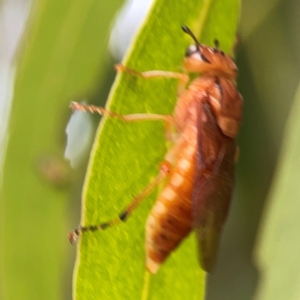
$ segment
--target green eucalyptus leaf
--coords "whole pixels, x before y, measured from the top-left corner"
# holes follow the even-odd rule
[[[145,234],[145,221],[157,194],[155,191],[136,210],[126,223],[104,231],[84,234],[78,244],[78,254],[74,282],[74,299],[200,299],[204,297],[205,274],[198,265],[195,241],[192,235],[172,254],[156,275],[150,275],[145,270],[144,238]],[[164,134],[164,123],[151,121],[137,122],[126,124],[119,120],[106,118],[100,124],[92,151],[83,194],[83,225],[96,224],[115,218],[150,181],[158,172],[160,163],[163,159],[166,149]],[[123,63],[128,67],[141,71],[156,70],[181,71],[184,52],[187,46],[194,42],[180,30],[181,25],[189,26],[202,43],[212,45],[215,38],[219,39],[222,50],[230,52],[234,43],[239,12],[239,0],[221,0],[202,1],[191,0],[176,1],[166,0],[156,0],[154,4]],[[157,79],[145,80],[125,73],[118,75],[110,95],[108,109],[121,114],[134,113],[148,113],[171,114],[176,102],[177,81],[170,79]]]

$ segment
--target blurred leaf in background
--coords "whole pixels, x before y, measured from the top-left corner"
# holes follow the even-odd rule
[[[300,112],[300,88],[298,88],[295,99],[285,132],[284,140],[284,144],[281,150],[280,160],[276,170],[276,175],[272,184],[272,189],[269,195],[264,217],[261,223],[261,230],[259,242],[257,246],[258,254],[258,265],[262,273],[262,277],[257,294],[257,299],[261,300],[282,299],[298,300],[300,296],[300,259],[299,255],[300,251],[299,226],[300,212],[300,197],[299,180],[300,158],[299,160],[300,146],[299,138],[300,134],[300,124],[299,120]]]
[[[272,210],[273,200],[268,196],[271,185],[273,191],[273,174],[276,167],[278,154],[281,148],[285,146],[284,132],[286,123],[292,110],[292,106],[300,75],[299,68],[299,34],[299,2],[291,0],[285,1],[243,1],[240,30],[241,44],[237,59],[240,73],[238,83],[239,89],[244,97],[244,116],[239,141],[241,153],[238,165],[237,183],[238,187],[225,232],[218,271],[214,276],[209,276],[208,299],[241,299],[246,300],[255,299],[257,290],[262,282],[264,272],[263,265],[257,270],[256,257],[253,252],[258,231],[263,230],[266,225],[262,211]],[[288,276],[294,276],[292,272],[288,275],[282,276],[282,284],[292,282]],[[300,226],[298,219],[293,218],[295,229]],[[277,297],[273,295],[275,300],[290,299],[281,296]],[[298,190],[290,191],[297,198]],[[268,248],[273,247],[273,251],[278,251],[271,244]],[[293,241],[288,247],[293,248]],[[280,274],[281,270],[277,269],[276,273]],[[296,123],[290,127],[298,127]],[[263,207],[267,198],[267,206]],[[286,156],[292,155],[287,151]],[[266,248],[266,244],[259,244]]]
[[[121,1],[44,1],[33,2],[29,19],[18,54],[18,60],[9,125],[1,191],[1,243],[0,247],[1,283],[0,297],[6,299],[71,299],[71,259],[74,251],[67,242],[67,233],[70,227],[70,205],[67,200],[70,196],[69,186],[57,187],[55,180],[66,170],[63,160],[63,149],[65,145],[65,127],[70,113],[68,109],[69,103],[75,97],[84,97],[95,93],[105,78],[105,65],[107,65],[107,44],[109,35],[110,23]],[[43,180],[37,171],[44,168],[48,173],[48,184]],[[76,198],[72,197],[72,208]],[[22,8],[21,4],[15,9]]]

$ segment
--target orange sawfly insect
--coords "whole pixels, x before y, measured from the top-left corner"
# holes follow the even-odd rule
[[[162,77],[175,78],[180,81],[180,93],[173,115],[143,114],[120,115],[109,111],[104,108],[76,103],[71,104],[72,110],[82,110],[117,118],[127,122],[147,120],[160,120],[166,122],[167,137],[173,141],[174,145],[167,153],[161,165],[159,174],[141,193],[134,198],[132,203],[114,220],[96,225],[79,227],[69,234],[69,238],[72,244],[83,232],[101,230],[126,220],[140,202],[150,194],[157,185],[164,181],[164,186],[154,205],[146,223],[145,247],[146,251],[146,267],[152,273],[156,273],[161,265],[169,255],[194,228],[198,243],[200,264],[203,269],[209,273],[212,269],[216,259],[221,232],[228,212],[234,185],[234,167],[238,152],[235,140],[240,127],[242,110],[242,98],[236,88],[235,81],[238,71],[233,59],[220,50],[216,40],[214,48],[200,44],[188,27],[182,26],[183,31],[192,37],[196,44],[188,47],[184,60],[184,67],[189,72],[202,74],[194,80],[183,90],[189,79],[188,74],[163,71],[153,71],[139,72],[118,64],[117,70],[145,78]]]

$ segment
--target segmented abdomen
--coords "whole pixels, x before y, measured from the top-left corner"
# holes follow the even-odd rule
[[[156,273],[159,267],[168,256],[190,232],[192,227],[191,199],[194,182],[196,143],[184,139],[178,149],[178,154],[169,178],[165,186],[159,196],[148,218],[146,225],[146,268],[152,273]]]

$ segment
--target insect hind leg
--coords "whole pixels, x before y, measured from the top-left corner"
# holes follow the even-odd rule
[[[81,236],[84,232],[92,232],[104,230],[110,227],[116,226],[120,223],[125,222],[132,213],[139,205],[170,173],[171,167],[169,161],[165,161],[161,164],[159,173],[156,177],[145,189],[135,197],[131,203],[125,210],[120,213],[118,217],[107,222],[102,223],[94,225],[84,226],[80,226],[72,231],[69,235],[69,240],[71,244],[74,244],[80,235]]]

